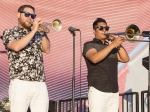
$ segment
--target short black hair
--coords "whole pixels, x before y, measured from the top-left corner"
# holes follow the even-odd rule
[[[35,8],[33,6],[29,5],[23,5],[18,8],[18,12],[23,12],[25,8],[31,8],[35,13]]]
[[[97,18],[93,23],[93,29],[95,29],[98,25],[99,22],[103,22],[106,23],[106,24],[107,26],[107,22],[104,20],[106,19],[101,18]]]

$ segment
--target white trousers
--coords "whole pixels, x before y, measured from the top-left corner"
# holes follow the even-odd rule
[[[27,112],[28,107],[30,106],[31,112],[48,112],[49,102],[47,87],[45,82],[28,81],[18,80],[20,79],[13,79],[15,80],[11,80],[9,87],[9,92],[10,108],[11,112]]]
[[[102,92],[98,90],[91,86],[92,87],[89,87],[88,99],[89,101],[89,111],[92,112],[118,112],[119,104],[119,93],[112,93]]]

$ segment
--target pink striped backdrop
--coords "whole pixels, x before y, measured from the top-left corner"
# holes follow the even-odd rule
[[[51,50],[50,54],[46,55],[44,54],[45,71],[47,80],[46,82],[48,87],[49,94],[50,100],[57,100],[71,98],[72,90],[72,63],[73,65],[72,56],[73,58],[72,45],[73,41],[72,34],[68,31],[68,27],[72,26],[81,29],[82,46],[85,41],[91,40],[94,36],[92,32],[92,23],[97,17],[101,17],[105,19],[110,27],[110,32],[124,32],[127,26],[131,24],[135,24],[139,27],[141,31],[146,30],[150,30],[150,24],[149,20],[150,16],[150,1],[148,0],[87,0],[28,0],[1,0],[0,3],[0,35],[2,35],[3,31],[8,28],[13,28],[17,23],[17,10],[20,5],[26,4],[30,4],[34,6],[36,10],[37,17],[39,17],[45,22],[51,22],[55,19],[60,19],[63,25],[62,30],[58,32],[51,31],[48,35],[51,42]],[[9,83],[8,74],[8,63],[7,54],[2,54],[1,52],[0,57],[0,100],[3,98],[8,96],[7,92],[8,90],[8,81]],[[76,53],[75,58],[76,64],[75,62],[76,67],[75,74],[76,81],[75,92],[75,97],[79,97],[80,89],[80,53],[81,55],[80,48],[80,33],[76,31]],[[87,75],[87,71],[85,63],[82,57],[81,66],[82,64],[81,71],[81,96],[87,96],[87,81],[86,77]],[[123,73],[119,71],[119,82],[120,92],[124,92],[124,86],[126,82],[126,76],[128,72],[127,68]],[[138,46],[140,42],[131,43],[127,41],[123,44],[126,49],[129,54]],[[0,49],[1,51],[5,50],[4,46],[2,41],[0,41]]]

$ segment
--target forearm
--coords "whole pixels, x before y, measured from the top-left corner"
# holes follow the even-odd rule
[[[46,35],[42,37],[42,41],[41,50],[45,53],[49,53],[50,51],[50,42],[47,35]]]
[[[128,62],[130,59],[127,52],[126,51],[122,45],[120,48],[119,46],[118,55],[118,60],[122,62]]]
[[[34,36],[36,32],[35,30],[32,30],[30,33],[18,40],[15,40],[9,43],[7,47],[12,50],[17,51],[15,52],[19,51],[28,45],[31,40]]]
[[[110,52],[110,51],[114,48],[112,44],[111,44],[102,50],[96,53],[92,56],[91,60],[93,63],[97,63],[104,59]]]

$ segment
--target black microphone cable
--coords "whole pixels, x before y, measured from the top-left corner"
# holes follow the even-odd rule
[[[80,32],[80,65],[79,70],[80,68],[80,74],[79,72],[80,76],[80,109],[82,109],[82,105],[81,94],[82,90],[81,89],[81,82],[82,82],[81,78],[82,70],[81,72],[82,66],[82,43],[81,34],[81,30]]]

